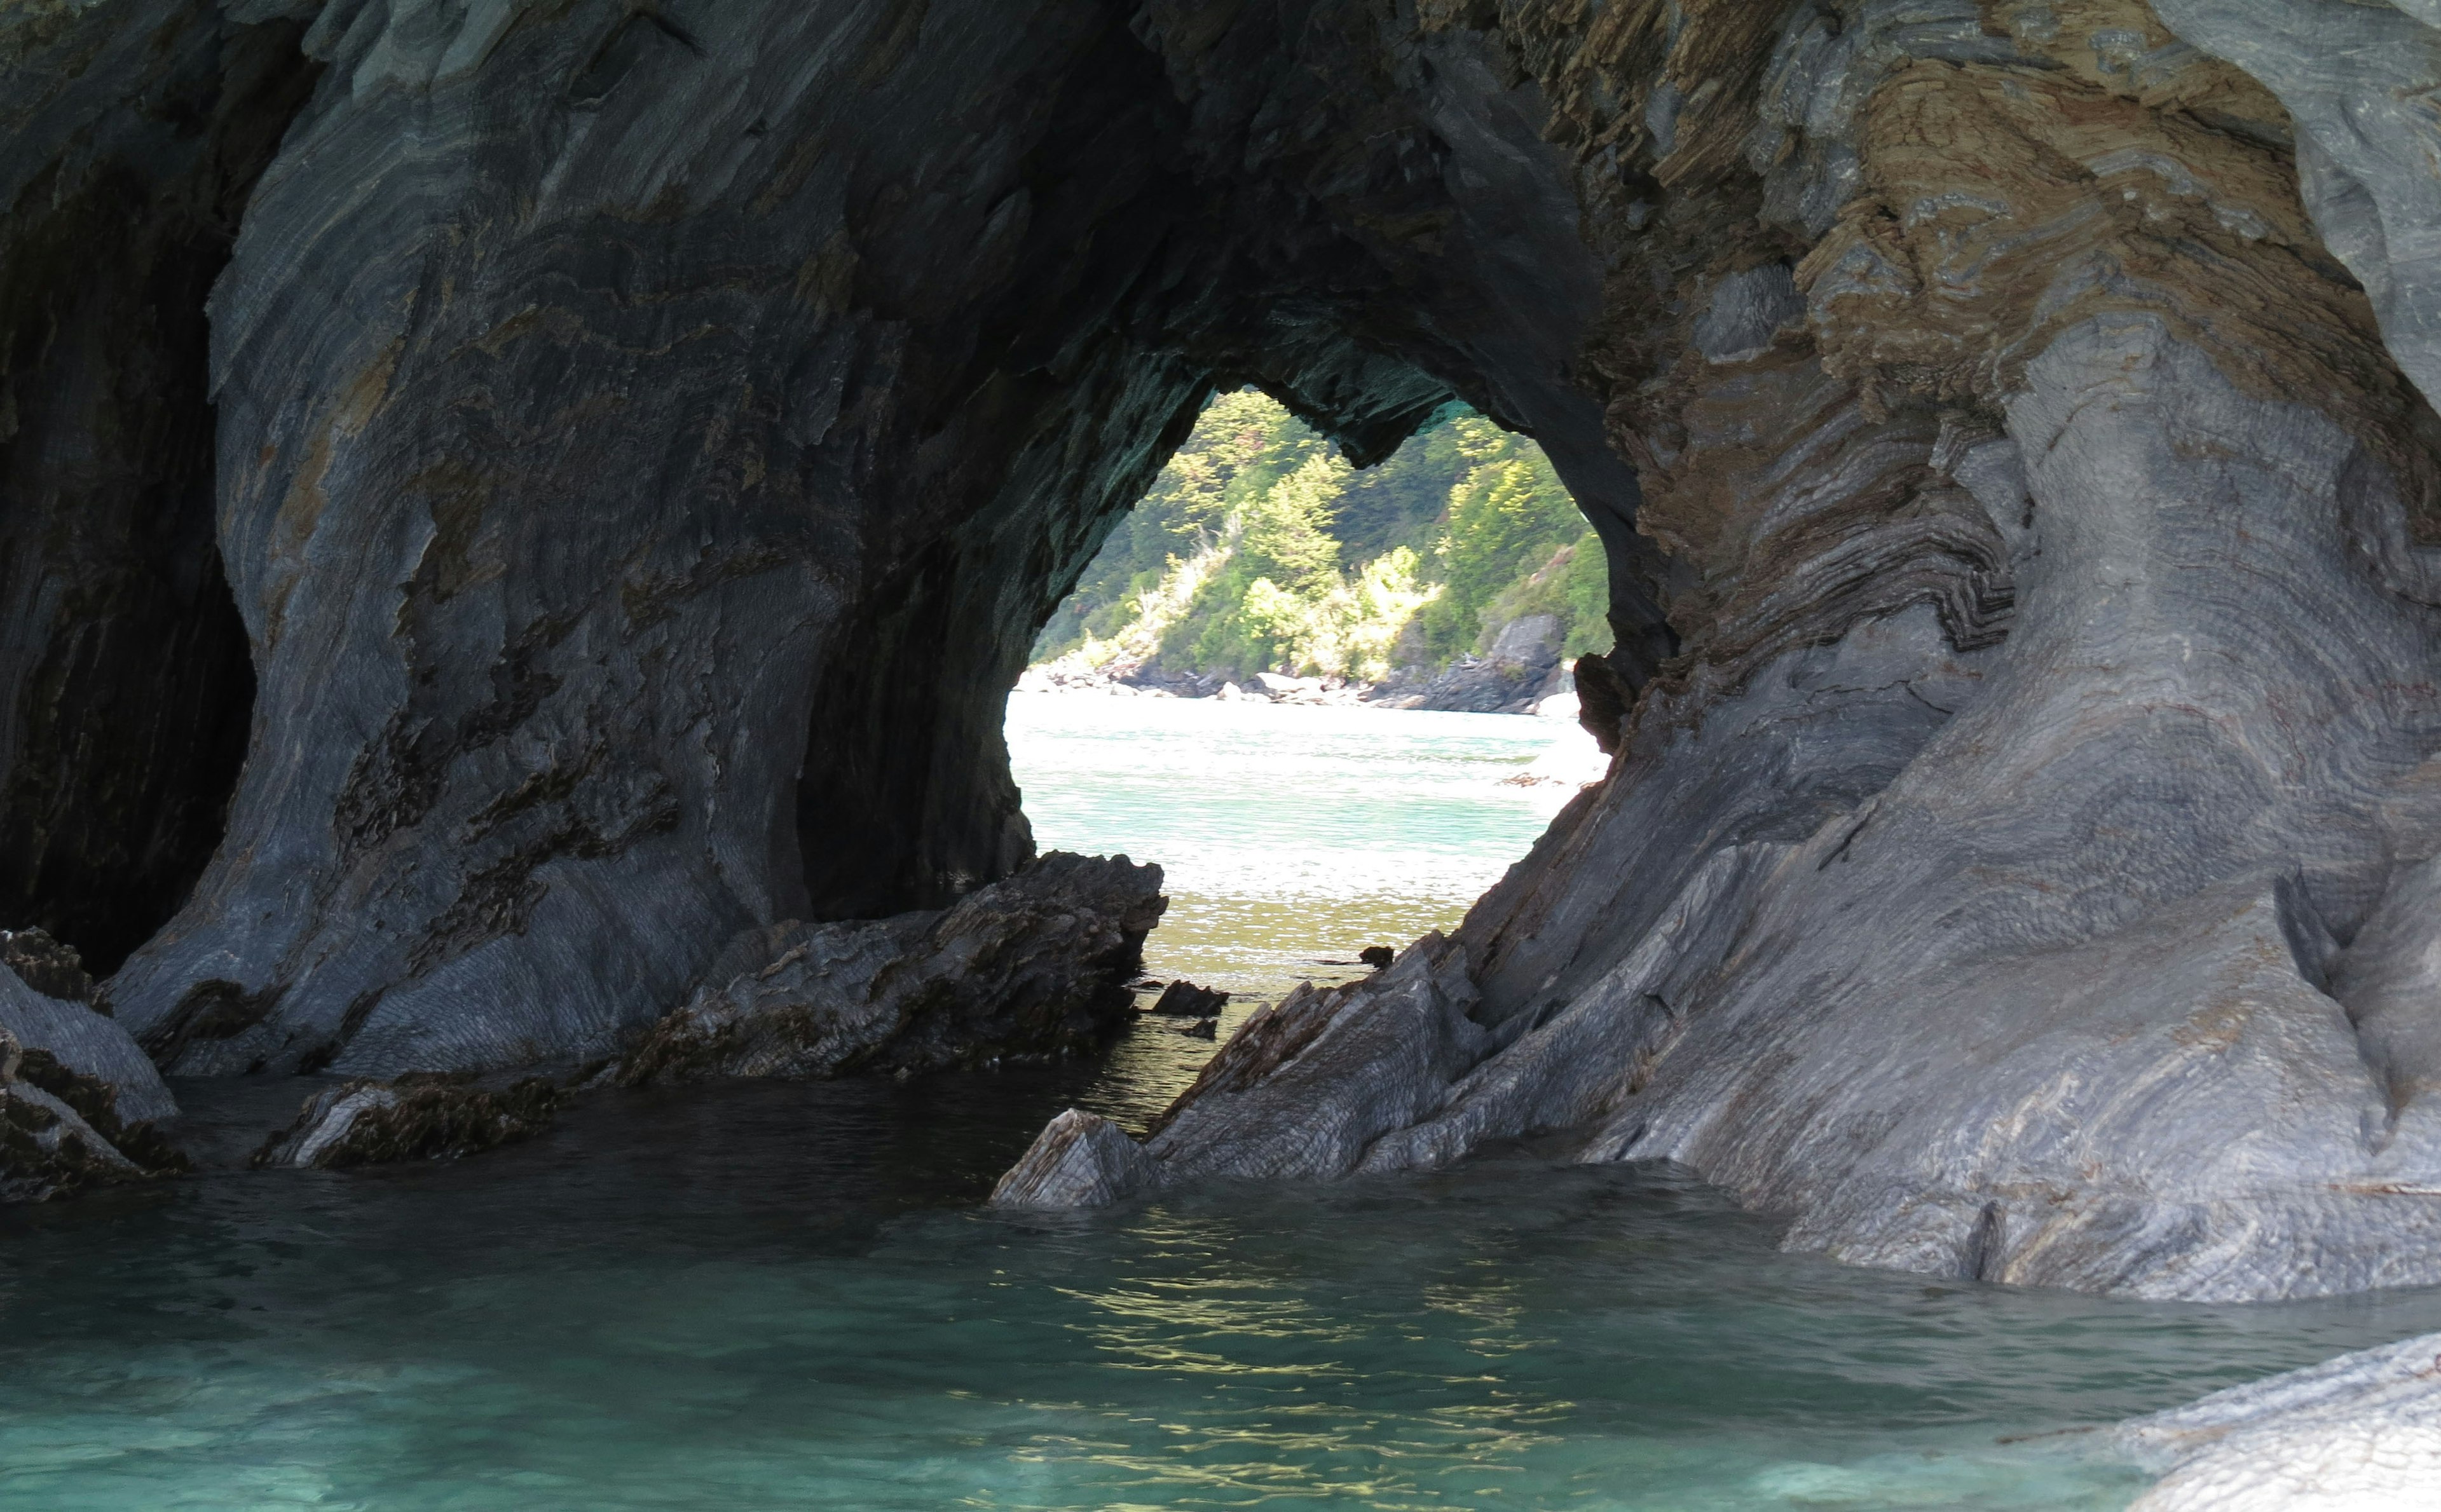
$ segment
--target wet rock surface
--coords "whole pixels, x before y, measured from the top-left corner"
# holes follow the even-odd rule
[[[497,1086],[480,1085],[474,1073],[410,1073],[387,1081],[354,1079],[311,1093],[290,1126],[274,1132],[250,1158],[252,1167],[338,1169],[370,1164],[464,1157],[533,1137],[549,1127],[567,1096],[550,1078],[529,1077]]]
[[[2132,1505],[2130,1512],[2300,1512],[2344,1508],[2407,1508],[2432,1504],[2441,1495],[2441,1335],[2427,1335],[2218,1392],[2187,1406],[2121,1424],[2116,1435],[2124,1450],[2163,1479]]]
[[[864,1071],[920,1072],[1006,1058],[1080,1053],[1099,1048],[1130,1016],[1144,939],[1165,909],[1159,866],[1055,852],[942,911],[921,911],[866,924],[783,925],[742,941],[738,950],[768,961],[708,983],[652,1030],[615,1072],[620,1085],[737,1076],[816,1077]]]

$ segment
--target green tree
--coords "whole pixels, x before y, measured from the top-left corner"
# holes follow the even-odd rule
[[[1243,675],[1272,668],[1382,678],[1419,621],[1427,661],[1443,665],[1521,613],[1553,612],[1564,621],[1570,654],[1606,645],[1603,553],[1537,446],[1460,406],[1448,406],[1380,467],[1356,472],[1327,441],[1267,396],[1249,390],[1215,397],[1137,510],[1121,521],[1037,644],[1038,661],[1074,651],[1098,665],[1115,657],[1185,670]]]
[[[1585,533],[1584,519],[1539,448],[1520,438],[1503,435],[1477,418],[1456,422],[1458,427],[1479,426],[1492,435],[1473,434],[1466,453],[1474,463],[1452,490],[1444,529],[1435,549],[1444,590],[1422,613],[1427,648],[1438,662],[1476,648],[1487,628],[1483,614],[1509,586],[1548,562],[1555,551]]]

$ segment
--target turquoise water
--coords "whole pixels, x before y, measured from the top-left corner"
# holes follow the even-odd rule
[[[1220,1186],[1100,1215],[1003,1215],[975,1203],[1048,1114],[1074,1102],[1141,1120],[1210,1047],[1142,1023],[1112,1062],[884,1082],[645,1091],[589,1099],[543,1140],[470,1161],[350,1173],[228,1173],[46,1208],[0,1210],[0,1508],[642,1509],[1420,1508],[1722,1509],[2124,1508],[2141,1484],[2083,1429],[2351,1348],[2441,1326],[2441,1297],[2417,1292],[2250,1309],[2127,1304],[1871,1272],[1777,1251],[1775,1226],[1666,1171],[1559,1166],[1522,1147],[1459,1171],[1305,1187]],[[1471,776],[1542,760],[1527,720],[1490,730],[1380,711],[1236,728],[1237,756],[1195,770],[1270,771],[1275,799],[1197,818],[1194,783],[1150,808],[1119,800],[1184,740],[1213,749],[1215,710],[1074,698],[1115,765],[1096,769],[1063,707],[1018,742],[1069,755],[1024,777],[1046,839],[1092,844],[1082,815],[1168,837],[1179,873],[1226,914],[1228,855],[1263,850],[1267,815],[1305,816],[1272,842],[1281,855],[1377,843],[1407,858],[1372,874],[1408,880],[1435,855],[1461,873],[1463,825],[1531,824],[1538,788],[1480,794]],[[180,1089],[233,1143],[287,1114],[294,1086],[244,1082]],[[1388,761],[1346,753],[1344,801],[1310,815],[1280,774],[1341,761],[1293,747],[1318,728],[1378,743]],[[1337,942],[1335,924],[1266,943],[1244,930],[1213,948],[1252,975]],[[1439,882],[1390,895],[1439,907]],[[1142,743],[1107,734],[1120,719],[1144,720]]]
[[[1572,721],[1510,716],[1050,693],[1012,694],[1006,729],[1015,769],[1040,848],[1126,853],[1163,864],[1171,908],[1148,946],[1148,967],[1270,999],[1305,978],[1331,981],[1361,973],[1342,963],[1368,944],[1402,945],[1430,928],[1450,928],[1604,764],[1591,738]]]

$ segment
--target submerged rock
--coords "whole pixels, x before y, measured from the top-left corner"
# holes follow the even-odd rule
[[[2187,1406],[2130,1421],[2117,1431],[2121,1447],[2163,1479],[2130,1507],[2130,1512],[2386,1512],[2441,1506],[2441,1333],[2351,1354],[2310,1367],[2217,1392]]]
[[[479,1086],[472,1073],[408,1073],[389,1081],[355,1079],[311,1094],[291,1125],[271,1135],[250,1160],[253,1166],[334,1169],[414,1160],[463,1157],[533,1137],[550,1126],[566,1095],[547,1078],[530,1077],[497,1088]]]
[[[1159,866],[1053,852],[1005,880],[979,889],[946,910],[914,912],[869,923],[780,925],[745,942],[749,950],[768,953],[768,963],[707,983],[683,1006],[657,1024],[616,1073],[621,1085],[724,1076],[815,1077],[866,1071],[923,1071],[1018,1055],[1056,1054],[1097,1047],[1127,1018],[1144,939],[1166,907]]]
[[[1202,987],[1184,980],[1175,980],[1168,983],[1148,1012],[1154,1015],[1202,1018],[1218,1015],[1228,1001],[1231,994],[1221,990]]]

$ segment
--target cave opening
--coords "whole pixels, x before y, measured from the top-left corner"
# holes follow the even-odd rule
[[[209,8],[190,8],[164,24],[122,108],[79,136],[27,191],[0,246],[0,927],[41,929],[75,950],[93,978],[108,977],[185,904],[222,839],[246,753],[257,690],[248,639],[216,538],[217,435],[208,298],[230,258],[243,207],[323,70],[298,48],[304,24],[290,16],[225,24]],[[63,112],[21,141],[37,164]]]
[[[1150,980],[1184,980],[1230,993],[1223,1027],[1305,981],[1349,981],[1428,930],[1449,930],[1605,763],[1600,746],[1578,723],[1571,665],[1611,647],[1609,574],[1601,541],[1539,444],[1456,401],[1431,410],[1408,439],[1366,464],[1262,389],[1221,390],[1047,617],[1007,706],[1004,735],[1030,832],[1040,849],[1124,854],[1165,866],[1171,908],[1146,948]],[[1177,1049],[1178,1074],[1192,1077],[1192,1047]],[[1125,1063],[1119,1074],[1143,1081],[1151,1070]]]

